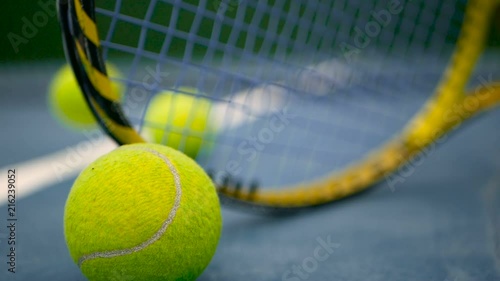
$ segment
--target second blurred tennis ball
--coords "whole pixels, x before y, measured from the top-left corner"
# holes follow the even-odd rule
[[[68,127],[79,129],[86,129],[94,127],[96,124],[96,120],[91,111],[85,99],[72,70],[69,65],[65,65],[60,68],[54,76],[51,82],[48,90],[49,102],[49,106],[56,119]],[[122,75],[114,65],[106,64],[107,70],[110,77],[122,77]],[[117,82],[112,82],[112,90],[121,96],[123,92],[123,86]]]
[[[212,104],[204,98],[195,97],[201,93],[196,89],[191,87],[179,87],[177,92],[171,91],[167,91],[161,92],[150,101],[145,117],[145,132],[149,134],[153,142],[163,144],[183,152],[190,157],[195,159],[201,148],[206,149],[211,149],[211,138],[215,131],[214,124],[210,123],[209,116]]]

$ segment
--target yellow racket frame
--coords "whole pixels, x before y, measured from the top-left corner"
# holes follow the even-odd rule
[[[349,196],[361,191],[389,176],[410,160],[418,153],[442,137],[451,130],[457,127],[465,120],[500,103],[500,86],[496,84],[483,85],[475,89],[470,93],[466,93],[465,89],[477,61],[484,49],[490,24],[500,1],[482,0],[470,0],[467,4],[463,25],[457,44],[446,71],[443,76],[432,97],[420,112],[412,119],[401,133],[362,159],[341,171],[332,173],[317,180],[279,189],[240,190],[225,186],[219,186],[219,193],[223,196],[252,205],[276,208],[289,208],[313,206],[323,204]],[[94,91],[89,91],[80,83],[95,114],[107,132],[121,144],[128,144],[146,141],[129,125],[109,116],[98,100],[106,100],[119,107],[119,96],[111,94],[111,82],[106,74],[105,66],[91,61],[89,47],[100,49],[100,43],[97,27],[91,16],[84,10],[82,3],[89,0],[71,0],[73,4],[68,13],[70,18],[75,16],[80,30],[79,34],[71,33],[66,39],[70,38],[76,49],[75,55],[80,69],[90,83]],[[67,54],[71,51],[67,45]]]

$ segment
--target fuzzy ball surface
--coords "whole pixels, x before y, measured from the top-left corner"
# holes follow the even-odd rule
[[[184,154],[168,147],[156,144],[135,144],[122,146],[92,163],[79,175],[72,188],[66,203],[64,218],[64,227],[65,237],[71,257],[89,280],[195,280],[203,271],[209,263],[216,249],[220,235],[222,222],[219,201],[213,183],[200,166]]]

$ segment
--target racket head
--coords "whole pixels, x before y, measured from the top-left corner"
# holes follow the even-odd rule
[[[141,10],[127,1],[111,1],[111,6],[97,0],[59,1],[59,10],[67,55],[90,106],[103,128],[120,144],[144,142],[143,128],[172,129],[143,122],[148,102],[163,89],[189,95],[181,90],[184,83],[200,89],[195,98],[216,104],[220,112],[211,119],[222,128],[216,136],[201,135],[202,139],[215,144],[215,150],[200,154],[197,160],[212,176],[222,197],[235,205],[290,209],[323,204],[354,194],[383,179],[427,146],[464,120],[498,103],[498,88],[491,83],[484,85],[468,85],[475,63],[483,50],[495,4],[489,1],[450,1],[440,4],[429,1],[414,1],[403,7],[393,7],[382,1],[375,1],[367,9],[362,3],[326,4],[321,1],[272,1],[266,4],[241,2],[237,5],[210,7],[208,2],[149,1]],[[123,71],[129,75],[122,82],[129,88],[124,101],[110,94],[110,79],[107,75],[104,62],[114,57],[127,57]],[[133,89],[146,92],[137,109],[133,107]],[[479,104],[471,110],[464,105],[472,98]],[[182,18],[191,23],[183,27],[178,25]],[[487,91],[488,98],[474,98]],[[467,87],[477,94],[465,95]],[[132,33],[130,37],[115,35],[121,33]],[[155,83],[144,83],[145,76]],[[450,115],[449,110],[462,108]]]

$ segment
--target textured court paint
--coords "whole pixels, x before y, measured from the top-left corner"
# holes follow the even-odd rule
[[[406,280],[436,280],[436,276],[443,276],[440,281],[466,281],[457,276],[446,274],[442,260],[474,276],[476,280],[500,280],[500,271],[496,271],[492,255],[494,251],[488,230],[490,221],[485,200],[481,193],[489,180],[493,185],[496,174],[500,175],[500,160],[494,152],[498,150],[500,110],[483,116],[451,139],[417,168],[418,172],[393,192],[384,184],[361,196],[295,216],[265,218],[226,208],[224,212],[224,231],[215,256],[199,280],[278,281],[288,265],[300,265],[304,258],[311,255],[316,237],[331,234],[342,250],[318,267],[308,280],[355,280],[396,281],[407,275]],[[10,162],[41,155],[76,142],[74,134],[56,125],[46,111],[44,97],[35,90],[45,87],[50,78],[48,69],[56,69],[58,65],[44,63],[18,67],[1,66],[0,71],[0,83],[9,84],[16,96],[0,96],[2,111],[11,121],[3,123],[3,128],[16,132],[17,140],[0,139],[3,149],[2,167],[19,167],[20,180],[31,181],[31,173]],[[47,280],[86,280],[69,257],[64,243],[62,214],[70,183],[65,181],[20,199],[23,226],[29,226],[30,231],[23,231],[23,241],[18,250],[23,253],[22,261],[26,268],[15,273],[17,281]],[[31,140],[32,146],[27,152],[21,139]],[[11,275],[1,270],[0,280],[10,280]],[[460,252],[450,251],[459,245],[468,245]],[[36,146],[32,136],[43,129],[45,133],[36,138]],[[27,108],[25,103],[28,98],[33,102],[33,107]],[[0,206],[0,213],[7,212],[7,206]],[[264,168],[272,170],[271,162]],[[135,281],[123,277],[122,281]],[[440,256],[443,251],[449,255]],[[352,270],[353,266],[362,270]],[[499,193],[496,202],[500,203]]]
[[[76,264],[81,263],[81,271],[91,280],[108,280],[116,275],[119,268],[119,279],[134,278],[133,280],[194,280],[206,267],[215,251],[220,234],[222,221],[217,195],[210,179],[196,163],[184,154],[164,146],[152,144],[138,144],[123,146],[98,159],[79,175],[68,197],[65,212],[65,237],[72,259]],[[182,186],[182,197],[179,191]],[[95,252],[100,254],[94,257]]]

